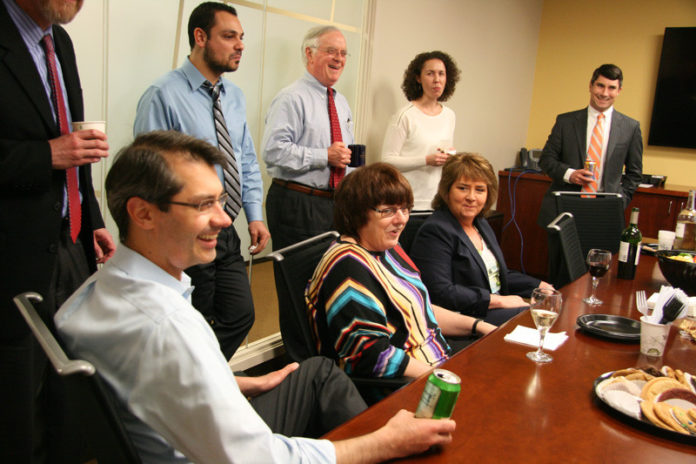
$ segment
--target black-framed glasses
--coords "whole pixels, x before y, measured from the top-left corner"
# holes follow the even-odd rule
[[[339,57],[343,58],[347,58],[351,55],[344,49],[341,50],[331,47],[326,48],[314,47],[318,50],[328,54],[335,58]]]
[[[396,215],[397,211],[401,211],[404,216],[409,216],[413,206],[399,207],[389,207],[381,209],[374,207],[370,208],[379,214],[383,218],[390,218]]]
[[[214,199],[209,199],[203,200],[198,203],[192,203],[173,201],[167,201],[163,203],[190,207],[195,209],[201,212],[206,212],[213,208],[216,203],[220,205],[223,209],[226,203],[229,198],[229,196],[226,192],[221,194],[218,198]]]

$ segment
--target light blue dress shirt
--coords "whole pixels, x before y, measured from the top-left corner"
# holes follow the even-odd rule
[[[201,86],[207,80],[187,58],[181,67],[164,75],[145,91],[138,104],[134,127],[134,135],[154,130],[176,130],[206,141],[217,147],[218,145],[212,110],[212,98],[206,89]],[[220,96],[223,113],[232,143],[236,161],[241,173],[242,202],[248,221],[262,221],[263,184],[253,143],[246,120],[246,101],[241,89],[229,81],[221,77],[222,84]],[[218,166],[218,175],[222,176],[222,169]]]
[[[74,356],[90,361],[115,392],[121,417],[143,461],[149,463],[221,463],[242,462],[257,463],[335,463],[335,449],[330,441],[285,437],[271,432],[240,391],[233,374],[221,352],[214,334],[202,315],[190,305],[190,279],[184,273],[181,282],[138,253],[121,243],[113,258],[99,271],[88,279],[65,303],[55,316],[56,328]]]
[[[328,113],[327,88],[320,83],[309,72],[305,72],[304,76],[283,90],[274,98],[267,113],[263,144],[264,148],[263,157],[267,167],[268,174],[272,177],[301,183],[315,188],[328,189],[330,170],[328,163],[328,148],[331,144],[331,131]],[[352,114],[346,98],[336,91],[334,98],[343,140],[346,146],[354,143]],[[354,168],[347,167],[346,174]]]

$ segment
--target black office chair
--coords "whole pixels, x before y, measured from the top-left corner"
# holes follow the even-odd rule
[[[88,442],[90,457],[95,459],[99,464],[140,463],[140,458],[117,414],[110,392],[91,363],[83,360],[70,360],[30,301],[42,302],[42,298],[38,293],[27,292],[14,297],[14,301],[45,354],[64,383],[69,407],[76,412],[82,427],[82,431]]]
[[[279,309],[279,319],[281,334],[286,352],[293,361],[299,362],[310,357],[322,354],[337,361],[337,355],[328,348],[326,353],[319,353],[317,347],[304,296],[305,289],[323,255],[331,243],[340,235],[334,231],[330,231],[273,252],[264,258],[274,259],[274,270]],[[394,391],[410,381],[405,377],[387,379],[383,378],[351,377],[353,381],[369,403],[374,397],[372,389],[376,388]]]
[[[433,211],[412,211],[410,215],[409,219],[402,232],[399,239],[399,242],[403,250],[409,255],[410,250],[416,235],[418,231],[425,221],[432,215]]]
[[[549,243],[549,280],[556,288],[560,288],[582,276],[587,270],[586,266],[585,255],[582,250],[573,215],[567,212],[563,212],[558,216],[547,226],[547,230]]]
[[[586,193],[557,191],[552,193],[556,199],[557,213],[568,212],[573,215],[582,249],[582,254],[586,257],[589,250],[593,248],[607,249],[613,253],[618,252],[621,233],[624,227],[624,212],[623,195],[616,193],[598,193],[594,194],[588,198]]]

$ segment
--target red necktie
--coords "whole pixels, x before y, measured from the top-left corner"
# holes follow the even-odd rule
[[[51,90],[51,96],[54,108],[57,114],[58,124],[61,135],[69,134],[70,130],[65,103],[56,64],[56,56],[53,41],[51,36],[47,34],[42,39],[42,44],[44,48],[46,56],[48,72],[48,78]],[[66,178],[68,198],[68,206],[71,240],[75,243],[80,231],[81,225],[81,208],[77,175],[77,167],[73,167],[66,169]]]
[[[595,181],[594,180],[588,184],[584,184],[581,190],[588,193],[596,193],[598,190],[597,180],[602,167],[601,164],[601,156],[603,141],[603,127],[602,129],[604,114],[599,113],[591,136],[590,143],[588,148],[587,159],[594,162],[595,167],[594,172]]]
[[[340,142],[342,141],[342,137],[340,125],[336,109],[333,95],[334,91],[332,88],[327,88],[328,105],[331,133],[331,143]],[[330,171],[329,187],[334,190],[345,175],[345,168],[340,168],[331,166]]]

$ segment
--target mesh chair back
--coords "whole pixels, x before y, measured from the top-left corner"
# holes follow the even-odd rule
[[[399,242],[403,250],[409,255],[410,250],[416,235],[418,231],[425,221],[432,215],[432,211],[419,211],[411,213],[409,219],[402,232],[399,239]]]
[[[304,291],[316,267],[331,243],[340,235],[334,231],[330,231],[279,250],[273,252],[267,256],[274,260],[274,270],[279,309],[279,322],[281,334],[286,352],[291,359],[298,362],[318,354],[312,330],[304,297]]]
[[[70,360],[30,301],[42,302],[42,298],[38,293],[27,292],[15,297],[14,301],[45,354],[64,383],[69,409],[76,414],[82,427],[83,436],[87,439],[91,457],[101,464],[140,463],[140,459],[117,413],[108,387],[102,380],[91,363],[83,360]]]
[[[565,211],[555,218],[547,227],[549,246],[549,274],[551,282],[557,289],[575,280],[584,274],[587,271],[585,259],[586,254],[582,250],[573,215]]]
[[[614,193],[596,193],[593,198],[584,198],[587,194],[576,192],[552,192],[555,197],[558,214],[568,212],[573,215],[582,249],[583,256],[586,256],[588,251],[593,248],[607,249],[613,253],[618,252],[621,233],[624,227],[624,212],[623,195]]]

